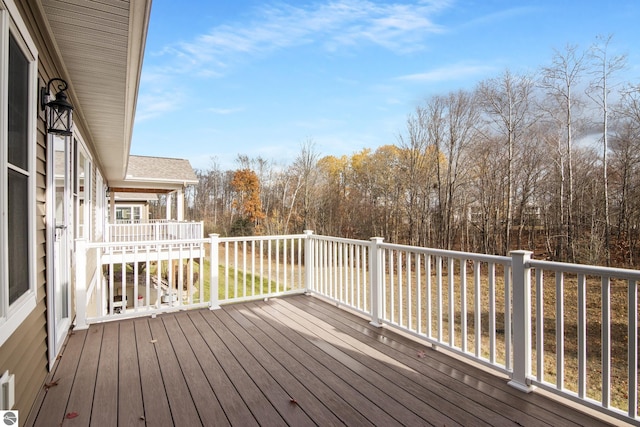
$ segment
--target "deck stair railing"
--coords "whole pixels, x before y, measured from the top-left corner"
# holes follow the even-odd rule
[[[314,235],[308,231],[303,234],[282,236],[222,237],[211,235],[207,238],[113,242],[78,242],[76,273],[76,327],[85,327],[91,323],[200,307],[218,308],[222,304],[305,292],[327,299],[364,316],[374,325],[399,330],[431,345],[483,365],[510,378],[510,385],[526,393],[540,388],[628,423],[638,425],[638,306],[637,285],[640,280],[640,271],[535,260],[528,251],[515,251],[506,257],[390,244],[377,237],[365,241]],[[614,310],[626,320],[613,322]],[[96,266],[88,275],[88,265]]]

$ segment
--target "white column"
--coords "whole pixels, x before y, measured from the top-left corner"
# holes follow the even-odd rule
[[[172,204],[172,194],[174,193],[168,193],[166,196],[166,220],[171,220],[172,218],[172,208],[171,210]]]
[[[183,221],[184,219],[184,193],[183,189],[181,189],[177,191],[177,220],[179,221]]]

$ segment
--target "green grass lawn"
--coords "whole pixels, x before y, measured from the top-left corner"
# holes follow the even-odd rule
[[[241,297],[245,296],[266,294],[276,291],[276,283],[268,280],[257,275],[247,274],[229,267],[228,272],[228,296],[233,299],[236,294],[235,291],[236,282],[238,285],[237,297]],[[203,301],[209,301],[210,297],[210,262],[205,258],[199,282],[199,291],[194,294],[194,301],[199,301],[201,291],[204,297]],[[227,292],[226,287],[227,286],[224,266],[218,265],[218,278],[219,283],[218,296],[219,300],[226,299]]]

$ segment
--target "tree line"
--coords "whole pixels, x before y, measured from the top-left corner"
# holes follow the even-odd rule
[[[460,90],[427,98],[407,116],[405,127],[390,144],[341,156],[320,156],[312,139],[302,142],[296,159],[289,165],[243,155],[237,157],[237,170],[222,170],[214,158],[210,169],[197,171],[199,183],[188,191],[189,217],[206,222],[207,231],[230,235],[298,233],[307,228],[319,234],[362,239],[380,235],[388,242],[504,255],[514,249],[532,249],[538,258],[594,264],[636,266],[640,255],[640,84],[619,79],[626,66],[626,55],[612,55],[612,37],[600,37],[585,51],[570,45],[554,52],[549,63],[532,74],[516,74],[506,69],[502,74],[479,82],[473,90]]]

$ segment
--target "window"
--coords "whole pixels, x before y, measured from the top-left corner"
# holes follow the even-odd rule
[[[8,0],[0,0],[0,70],[7,70],[0,73],[0,93],[5,93],[7,97],[0,97],[0,212],[0,324],[0,345],[10,336],[36,305],[35,260],[35,138],[37,87],[37,52],[13,3]]]
[[[123,205],[125,206],[116,206],[116,223],[141,223],[141,207],[139,206]]]

